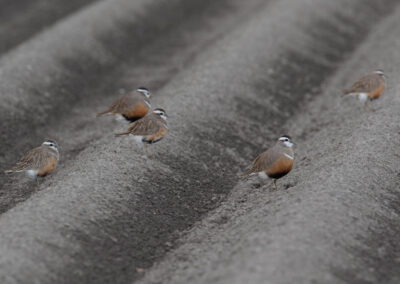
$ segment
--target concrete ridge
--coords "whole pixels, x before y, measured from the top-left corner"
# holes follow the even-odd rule
[[[373,24],[371,18],[380,19],[389,13],[396,1],[385,3],[354,1],[343,9],[338,4],[323,0],[252,2],[177,1],[165,6],[166,1],[144,7],[132,2],[119,0],[132,9],[138,5],[143,13],[136,22],[124,19],[130,10],[121,11],[124,17],[119,25],[116,15],[93,13],[111,2],[102,2],[81,13],[89,17],[78,18],[96,33],[93,44],[100,47],[92,52],[83,41],[81,51],[76,51],[77,38],[71,50],[67,45],[55,55],[60,61],[53,65],[51,56],[34,72],[19,71],[16,65],[7,63],[26,56],[15,53],[15,59],[2,59],[3,74],[7,80],[0,92],[9,106],[0,116],[2,125],[6,127],[2,149],[9,149],[9,143],[31,134],[39,139],[41,128],[51,116],[61,117],[61,124],[44,128],[67,144],[66,163],[42,184],[41,190],[31,196],[28,184],[13,180],[3,189],[21,189],[30,198],[0,216],[0,279],[5,282],[69,283],[73,282],[96,283],[125,283],[142,276],[135,268],[147,268],[173,248],[182,231],[188,229],[208,212],[221,204],[237,182],[237,176],[268,139],[274,139],[290,126],[282,127],[310,99],[320,94],[320,85],[332,76],[346,56],[356,48],[368,34]],[[170,131],[166,139],[151,148],[153,159],[144,163],[141,151],[127,139],[115,139],[112,134],[117,126],[105,119],[96,121],[88,115],[107,102],[110,91],[147,81],[157,91],[151,105],[164,107],[170,115]],[[23,115],[15,119],[20,112],[12,112],[18,100],[27,104],[22,109],[38,105],[37,114],[31,117]],[[71,18],[47,34],[50,43],[57,38],[53,31],[62,27],[73,33],[76,24]],[[148,28],[145,15],[164,15]],[[130,35],[131,29],[142,36],[139,44]],[[8,95],[8,90],[20,90],[15,98]],[[283,215],[293,213],[287,205],[287,211],[275,211]],[[353,28],[349,30],[337,26],[340,22]],[[109,18],[112,28],[104,29]],[[28,46],[41,44],[34,39]],[[208,29],[215,26],[219,28],[213,33]],[[279,204],[290,204],[284,198]],[[60,114],[67,107],[72,111]],[[104,21],[103,26],[93,26]],[[17,129],[10,132],[10,125]],[[314,204],[310,198],[307,204]],[[215,40],[223,32],[224,36]]]

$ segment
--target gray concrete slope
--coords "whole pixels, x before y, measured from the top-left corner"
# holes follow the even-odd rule
[[[17,49],[1,60],[2,83],[0,93],[4,102],[1,113],[2,149],[9,149],[2,159],[7,164],[28,144],[39,143],[45,132],[65,144],[62,166],[41,185],[41,190],[31,196],[35,186],[10,178],[3,187],[3,213],[0,217],[0,279],[5,283],[25,282],[56,283],[125,283],[140,277],[135,268],[147,268],[173,248],[182,231],[188,228],[221,203],[238,181],[238,175],[262,146],[268,144],[290,126],[284,127],[285,122],[301,110],[305,102],[319,93],[319,87],[363,40],[371,28],[395,6],[396,2],[355,1],[350,4],[319,0],[253,2],[173,1],[148,4],[119,0],[102,2],[72,17]],[[122,88],[131,88],[144,82],[156,91],[151,104],[164,107],[170,115],[170,132],[165,140],[152,147],[152,158],[145,162],[141,151],[129,139],[115,139],[112,134],[122,128],[106,119],[94,120],[94,114],[112,100],[110,93]],[[24,201],[9,210],[17,201],[9,196],[16,188]],[[36,115],[26,115],[33,108]],[[237,278],[233,272],[229,279]]]
[[[399,39],[400,33],[400,12],[398,8],[395,13],[378,26],[362,46],[339,68],[337,73],[323,88],[322,94],[308,104],[304,110],[285,124],[296,141],[296,160],[295,167],[291,174],[278,182],[280,190],[272,192],[266,187],[260,189],[257,180],[239,183],[225,202],[190,230],[180,241],[180,245],[150,270],[142,280],[134,283],[393,283],[400,283],[400,245],[398,241],[400,233],[400,128],[399,123],[400,101],[399,85],[400,67]],[[381,99],[373,103],[376,112],[365,112],[360,104],[353,99],[340,97],[340,90],[365,74],[377,68],[384,68],[389,78],[388,89]]]
[[[42,30],[50,26],[59,20],[95,1],[93,0],[71,0],[67,1],[59,0],[20,0],[16,1],[12,0],[0,0],[0,54],[5,53],[21,43],[37,34]]]
[[[195,54],[238,24],[260,5],[264,5],[265,1],[248,1],[245,5],[231,1],[170,1],[166,2],[132,1],[121,0],[119,1],[106,1],[82,11],[49,29],[9,53],[0,60],[0,72],[1,76],[0,93],[2,103],[0,107],[0,130],[2,139],[0,143],[0,163],[4,169],[11,167],[24,151],[40,144],[45,137],[51,137],[59,141],[63,148],[61,167],[81,152],[89,143],[104,136],[104,129],[112,129],[115,125],[109,123],[105,120],[98,124],[93,115],[102,110],[122,93],[143,85],[148,86],[158,96],[156,91],[193,60]],[[36,187],[25,182],[18,182],[0,173],[0,211],[5,212],[19,202],[28,199]]]

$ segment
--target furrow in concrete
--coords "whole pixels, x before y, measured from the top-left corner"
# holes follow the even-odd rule
[[[195,54],[228,31],[259,6],[265,5],[265,1],[253,0],[241,6],[240,1],[218,1],[193,1],[189,3],[173,2],[158,2],[106,1],[81,12],[28,42],[2,60],[1,93],[2,98],[1,127],[2,134],[0,160],[4,170],[12,166],[23,152],[38,145],[46,136],[57,140],[63,148],[60,168],[64,167],[92,141],[104,137],[104,129],[109,129],[116,126],[106,120],[97,120],[93,117],[119,95],[139,86],[146,85],[157,96],[157,90],[194,59]],[[0,211],[4,212],[19,202],[26,200],[35,190],[35,186],[26,181],[20,182],[0,173]]]
[[[167,79],[152,103],[156,106],[163,106],[170,115],[170,132],[165,140],[152,147],[152,159],[144,161],[140,148],[127,139],[116,140],[112,135],[112,129],[99,128],[96,133],[104,136],[90,141],[78,155],[43,184],[42,190],[0,217],[0,231],[3,242],[0,246],[1,277],[11,282],[28,280],[44,283],[92,282],[97,283],[107,282],[125,283],[140,276],[135,268],[147,268],[174,246],[180,231],[185,230],[223,200],[237,182],[237,175],[265,142],[270,142],[280,135],[285,122],[293,116],[307,98],[318,93],[318,87],[337,69],[337,62],[359,45],[372,26],[371,18],[373,9],[362,10],[367,6],[375,7],[381,17],[391,12],[386,2],[386,11],[377,9],[385,5],[375,2],[354,1],[345,12],[329,1],[274,1],[248,16],[219,40],[196,54],[196,58],[183,66],[176,75]],[[307,40],[303,36],[318,23],[315,11],[324,12],[333,16],[351,17],[356,24],[353,29],[355,41],[347,32],[341,33],[338,27],[338,36],[349,36],[346,46],[342,40],[330,41],[328,53],[322,48],[315,51],[315,60],[304,51],[310,49],[316,41],[323,41],[324,29],[331,33],[334,26],[321,26],[317,37]],[[72,62],[91,62],[86,53],[79,57],[75,50],[70,56],[79,60],[62,61],[77,75],[71,81],[81,82],[78,75],[86,74],[87,69],[78,70]],[[49,104],[51,112],[57,113],[61,104],[80,96],[71,93],[69,100],[57,94]],[[127,66],[120,70],[121,77],[130,73]],[[81,78],[94,81],[96,73]],[[337,51],[332,55],[331,46],[337,43]],[[39,125],[40,119],[34,118],[32,124]],[[97,65],[89,65],[89,70],[95,70]],[[44,74],[52,69],[47,65]],[[82,116],[78,119],[73,121],[80,124]],[[23,92],[17,99],[24,98]]]
[[[21,0],[17,1],[11,0],[2,0],[0,3],[0,56],[20,44],[47,28],[61,19],[70,15],[88,5],[94,2],[94,0],[71,0],[67,1],[57,0]]]
[[[256,180],[238,184],[228,199],[206,218],[196,224],[180,241],[180,246],[167,255],[165,259],[146,272],[146,276],[136,283],[394,283],[400,282],[400,247],[397,240],[400,232],[400,173],[400,161],[398,153],[400,137],[400,130],[398,116],[400,108],[399,85],[396,79],[400,74],[399,64],[400,60],[398,36],[400,36],[399,21],[400,10],[398,8],[393,15],[376,27],[363,45],[339,68],[337,73],[326,85],[322,94],[312,101],[286,125],[296,142],[296,164],[291,174],[277,183],[280,191],[273,192],[267,187],[260,187]],[[365,112],[362,106],[355,100],[340,97],[340,89],[377,67],[384,68],[389,78],[388,89],[381,99],[373,103],[375,112]]]

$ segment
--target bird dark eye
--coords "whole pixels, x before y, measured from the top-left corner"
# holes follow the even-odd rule
[[[50,146],[54,146],[54,144],[50,144]]]

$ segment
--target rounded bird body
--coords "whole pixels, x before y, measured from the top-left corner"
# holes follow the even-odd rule
[[[97,116],[107,115],[105,114],[121,116],[125,119],[131,122],[135,121],[145,116],[149,111],[151,107],[149,99],[150,97],[150,92],[145,88],[141,87],[127,95],[122,97],[118,99],[106,110],[97,114]]]
[[[48,139],[42,143],[42,145],[29,151],[27,154],[22,157],[15,167],[5,172],[6,173],[10,173],[25,172],[30,178],[43,177],[53,172],[58,165],[59,157],[59,152],[57,143],[53,140]]]
[[[243,175],[248,176],[258,174],[262,179],[267,177],[273,179],[276,188],[276,180],[286,175],[292,170],[294,162],[294,153],[292,148],[293,144],[289,136],[286,135],[279,138],[276,144],[271,148],[259,155],[254,162],[250,170],[249,170]]]
[[[147,156],[148,154],[145,144],[151,144],[155,143],[159,141],[165,137],[168,131],[167,121],[167,117],[166,113],[163,109],[157,108],[152,113],[147,115],[141,119],[133,123],[126,132],[116,134],[117,137],[122,136],[131,136],[138,144],[142,144],[145,149]]]
[[[384,72],[381,70],[377,70],[372,73],[367,75],[363,77],[353,84],[351,88],[342,91],[343,95],[355,96],[364,104],[367,111],[371,109],[369,105],[368,106],[368,102],[379,98],[384,92],[386,88],[386,80]]]

